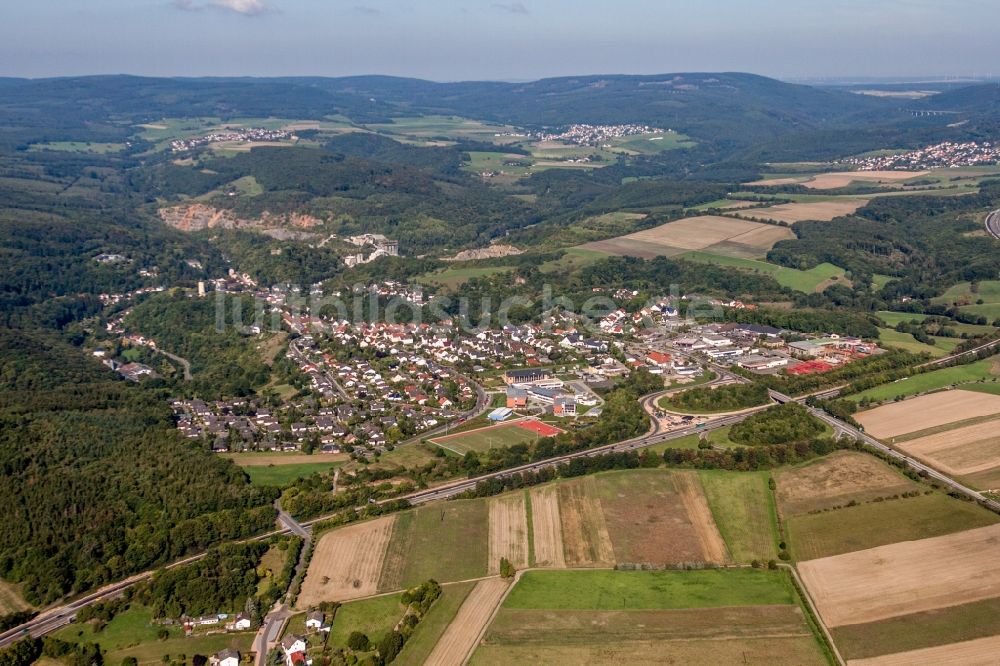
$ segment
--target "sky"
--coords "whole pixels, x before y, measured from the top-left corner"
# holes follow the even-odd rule
[[[439,80],[529,80],[551,76],[622,73],[646,74],[691,71],[745,71],[788,79],[836,77],[927,77],[1000,75],[993,34],[1000,19],[1000,1],[991,0],[0,0],[0,76],[37,77],[121,73],[164,76],[237,76],[389,74]]]

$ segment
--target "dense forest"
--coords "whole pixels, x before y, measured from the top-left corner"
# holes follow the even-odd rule
[[[178,436],[166,400],[152,392],[110,379],[106,370],[51,334],[6,330],[0,332],[0,469],[6,482],[0,486],[0,502],[7,508],[6,519],[0,527],[0,577],[22,584],[26,598],[40,605],[70,593],[86,590],[199,550],[214,542],[247,536],[271,527],[275,517],[272,491],[250,486],[242,470]]]

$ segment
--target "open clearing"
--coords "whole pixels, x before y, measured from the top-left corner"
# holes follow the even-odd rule
[[[343,604],[334,615],[328,640],[329,644],[343,648],[347,647],[347,641],[351,631],[359,631],[365,634],[376,644],[393,628],[403,615],[405,608],[401,602],[401,596],[397,594],[363,599]],[[286,635],[291,631],[290,625],[286,630]],[[299,626],[304,630],[304,615],[303,624]]]
[[[4,581],[0,580],[0,615],[3,615],[31,609],[31,605],[26,602],[21,595],[17,585]]]
[[[755,559],[766,561],[777,557],[774,510],[768,486],[768,474],[764,472],[738,472],[700,471],[699,476],[714,519],[733,559],[737,562],[748,563]]]
[[[989,666],[997,664],[997,656],[1000,651],[1000,636],[992,636],[969,641],[864,659],[849,661],[850,666],[938,666],[942,664],[961,664],[965,666]]]
[[[844,198],[834,200],[818,202],[797,202],[738,212],[739,216],[790,223],[794,223],[807,220],[828,221],[841,216],[850,215],[868,203],[867,199]]]
[[[558,485],[559,510],[561,519],[565,561],[568,566],[609,566],[614,563],[615,555],[593,477],[585,477]]]
[[[916,340],[912,334],[897,331],[893,329],[879,327],[879,339],[880,345],[887,348],[893,347],[916,353],[926,353],[936,358],[950,354],[962,340],[960,338],[932,337],[934,344],[927,344]]]
[[[604,474],[596,478],[596,486],[591,486],[596,492],[614,551],[614,561],[621,563],[662,565],[695,562],[725,563],[729,561],[728,552],[713,519],[696,473],[658,470],[634,470]]]
[[[972,391],[952,390],[934,393],[899,402],[885,405],[857,414],[855,418],[864,426],[868,434],[881,439],[885,439],[938,426],[945,424],[992,414],[1000,414],[1000,396]]]
[[[691,250],[702,250],[713,254],[751,258],[763,256],[777,241],[796,238],[794,233],[786,227],[752,222],[721,216],[698,216],[667,223],[657,227],[610,239],[588,243],[580,246],[584,249],[600,251],[606,254],[647,258],[658,256],[673,256]]]
[[[887,496],[912,490],[916,485],[876,458],[862,453],[845,451],[835,453],[807,464],[780,471],[776,477],[777,487],[776,494],[781,515],[786,517],[846,504],[852,500],[860,502],[882,496]]]
[[[929,171],[851,171],[847,172],[835,172],[819,174],[810,176],[765,179],[746,184],[753,186],[767,186],[793,184],[800,184],[812,189],[835,189],[849,186],[852,182],[859,181],[870,183],[889,183],[893,184],[927,175]]]
[[[703,251],[689,251],[677,256],[677,258],[696,262],[726,266],[771,275],[780,285],[807,293],[821,290],[836,280],[845,280],[845,270],[830,263],[823,263],[806,270],[785,267],[759,260],[713,254]]]
[[[509,582],[498,577],[478,582],[465,600],[454,619],[445,631],[425,663],[429,666],[461,666],[478,641],[507,590]]]
[[[522,569],[528,566],[529,537],[524,493],[515,493],[489,500],[489,513],[488,574],[493,575],[500,573],[500,558],[507,558],[515,568]]]
[[[553,485],[548,485],[543,487],[533,488],[529,492],[532,515],[532,525],[535,565],[541,567],[565,567],[566,563],[564,557],[562,531],[557,487]]]
[[[954,499],[938,491],[917,496],[869,502],[825,512],[792,516],[786,519],[785,524],[792,554],[798,560],[808,560],[862,550],[902,541],[922,539],[953,533],[994,524],[998,519],[995,514],[972,503]]]
[[[826,625],[833,626],[868,622],[1000,596],[1000,559],[996,555],[1000,539],[1000,524],[950,535],[888,545],[857,552],[799,563],[799,571]]]
[[[297,605],[302,609],[317,605],[321,601],[342,601],[376,594],[383,563],[396,516],[389,516],[344,527],[324,534],[316,545]]]

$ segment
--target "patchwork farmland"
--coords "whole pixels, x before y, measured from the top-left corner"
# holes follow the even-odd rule
[[[1000,524],[943,536],[892,544],[857,552],[799,563],[800,574],[825,623],[833,629],[835,640],[849,658],[873,659],[872,663],[941,663],[932,660],[948,654],[968,654],[971,661],[949,656],[948,663],[989,663],[975,659],[982,643],[995,644],[995,637],[1000,635],[1000,624],[996,611],[1000,602],[1000,563],[995,556],[1000,537]],[[953,645],[954,651],[930,649]],[[994,639],[971,645],[967,643],[981,639]]]
[[[898,448],[951,476],[956,477],[974,487],[987,490],[1000,486],[1000,442],[995,433],[1000,420],[1000,396],[976,391],[951,390],[926,395],[882,406],[859,414],[857,418],[872,434],[892,443]]]
[[[838,217],[852,214],[868,203],[868,199],[858,198],[837,198],[826,201],[794,202],[747,210],[739,210],[732,213],[743,218],[765,219],[778,222],[793,223],[809,220],[820,221],[828,221]]]
[[[791,184],[800,184],[812,189],[833,189],[844,188],[855,182],[886,184],[902,184],[906,181],[927,175],[929,171],[851,171],[847,172],[835,172],[789,177],[772,178],[746,183],[751,186],[771,186]]]
[[[658,469],[617,471],[562,481],[484,499],[459,500],[419,507],[389,516],[332,530],[319,537],[298,604],[303,608],[325,601],[341,601],[404,589],[432,578],[441,582],[472,580],[497,574],[500,557],[507,557],[518,570],[530,567],[579,567],[608,568],[618,563],[665,566],[689,563],[724,564],[734,560],[713,515],[720,514],[727,523],[727,534],[733,533],[731,509],[709,502],[697,473]],[[767,518],[765,542],[773,542],[773,528]]]
[[[999,519],[994,514],[973,504],[957,500],[912,481],[876,458],[861,453],[840,452],[825,458],[782,471],[775,475],[778,507],[792,555],[798,560],[808,560],[862,550],[902,541],[926,538],[994,524]]]
[[[722,663],[822,664],[828,662],[805,617],[786,573],[748,569],[672,572],[571,571],[527,572],[517,581],[472,657],[471,664],[522,663],[555,664],[608,663]]]

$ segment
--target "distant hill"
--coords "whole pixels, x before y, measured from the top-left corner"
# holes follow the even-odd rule
[[[1000,113],[1000,83],[990,83],[963,87],[941,93],[923,100],[914,108],[923,108],[980,115],[984,114],[995,115]]]
[[[788,132],[842,126],[856,115],[890,110],[894,105],[883,100],[837,91],[786,83],[765,77],[741,73],[680,73],[646,76],[617,75],[551,78],[527,83],[475,82],[443,83],[379,76],[301,80],[341,94],[355,94],[416,112],[457,114],[528,126],[586,123],[606,124],[628,122],[645,123],[679,130],[700,138],[744,142],[753,137],[775,136]]]
[[[482,82],[441,83],[388,76],[251,78],[160,78],[129,76],[97,76],[48,79],[5,79],[1,82],[0,125],[9,128],[45,127],[47,132],[109,121],[141,122],[164,117],[216,116],[224,118],[269,116],[297,118],[317,118],[340,113],[360,123],[382,122],[391,116],[435,113],[452,114],[536,127],[584,123],[607,124],[635,122],[676,129],[704,141],[751,143],[789,133],[849,126],[855,116],[889,112],[897,106],[885,100],[784,82],[760,76],[740,73],[681,73],[646,76],[615,75],[552,78],[526,83]]]

